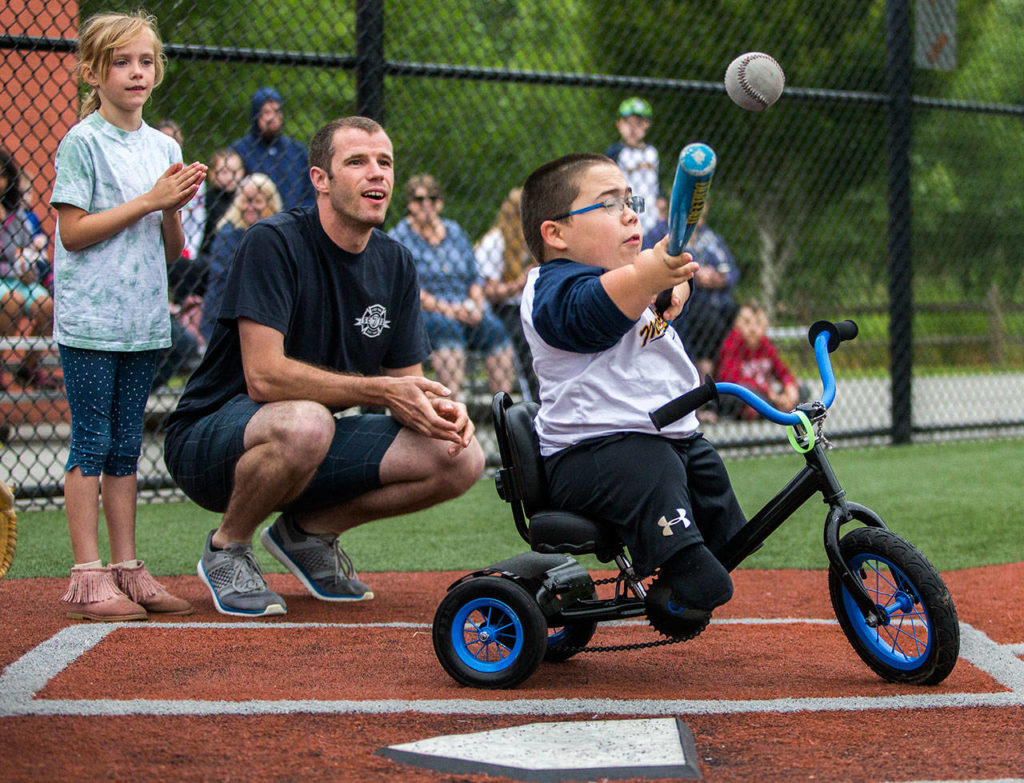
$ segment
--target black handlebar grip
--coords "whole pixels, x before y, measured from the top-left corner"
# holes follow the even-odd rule
[[[659,293],[655,302],[655,311],[659,317],[664,317],[664,313],[671,306],[672,288],[666,289]]]
[[[852,340],[857,337],[859,330],[857,324],[853,321],[848,319],[837,323],[826,321],[818,321],[809,328],[808,339],[813,348],[817,338],[822,332],[827,332],[829,336],[827,347],[829,353],[834,352],[842,341]]]
[[[711,376],[706,376],[704,384],[676,398],[648,414],[656,429],[660,430],[707,403],[718,399],[719,395],[715,384]]]
[[[847,341],[855,339],[858,335],[859,329],[856,323],[852,320],[847,319],[838,323],[835,325],[837,329],[840,341]]]

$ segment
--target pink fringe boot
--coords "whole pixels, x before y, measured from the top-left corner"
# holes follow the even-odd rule
[[[116,575],[118,585],[127,596],[150,612],[165,615],[188,615],[193,613],[194,609],[188,601],[170,594],[149,572],[142,560],[136,560],[135,565],[117,564],[110,566]]]
[[[61,601],[69,605],[67,615],[69,619],[114,622],[120,621],[147,620],[147,614],[144,608],[127,597],[116,585],[113,574],[109,567],[95,567],[93,568],[73,568],[71,574],[71,582]]]

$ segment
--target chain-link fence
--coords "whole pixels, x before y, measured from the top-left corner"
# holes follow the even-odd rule
[[[728,330],[738,302],[754,297],[763,304],[782,358],[813,393],[815,374],[805,327],[817,319],[855,318],[862,336],[835,355],[840,390],[829,431],[836,437],[902,442],[927,434],[991,434],[1024,429],[1024,285],[1021,274],[1024,131],[1020,81],[1024,11],[1019,4],[994,0],[853,0],[750,3],[653,0],[629,4],[567,0],[362,0],[328,5],[301,0],[215,4],[162,0],[146,4],[158,20],[168,59],[167,75],[145,111],[146,122],[179,133],[185,158],[211,164],[203,198],[187,211],[188,256],[170,268],[174,338],[150,397],[139,480],[144,489],[172,488],[162,461],[161,425],[202,351],[223,268],[231,262],[217,233],[255,146],[263,109],[283,120],[283,134],[303,143],[329,118],[358,112],[382,120],[396,147],[397,182],[387,229],[405,236],[420,261],[424,287],[451,305],[438,315],[453,322],[494,316],[435,353],[428,370],[460,389],[483,429],[488,425],[483,407],[494,387],[535,395],[515,328],[516,235],[501,232],[503,202],[536,165],[570,151],[604,151],[621,141],[618,108],[627,97],[641,97],[652,112],[643,142],[660,152],[659,187],[668,193],[679,148],[693,140],[708,142],[720,156],[708,223],[725,244],[726,296],[716,315]],[[135,3],[12,0],[0,12],[0,77],[3,93],[0,146],[12,159],[3,176],[17,180],[21,201],[4,202],[2,381],[2,473],[21,498],[42,505],[59,499],[69,432],[59,364],[50,332],[52,302],[47,289],[56,220],[48,203],[56,145],[77,118],[74,55],[80,21],[101,10],[135,10]],[[749,49],[769,52],[786,67],[787,85],[782,101],[764,113],[745,112],[729,102],[721,80],[729,60]],[[708,433],[725,448],[750,449],[781,441],[773,424],[724,419],[706,424]],[[286,208],[304,199],[304,177],[259,166],[274,178]],[[709,360],[713,368],[724,332],[710,339]]]

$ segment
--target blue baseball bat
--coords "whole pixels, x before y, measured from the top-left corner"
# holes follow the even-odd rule
[[[717,163],[717,155],[709,145],[695,141],[685,146],[680,153],[672,190],[669,213],[668,254],[678,256],[683,252],[704,208]],[[657,314],[662,315],[671,304],[671,288],[658,295],[655,306]]]

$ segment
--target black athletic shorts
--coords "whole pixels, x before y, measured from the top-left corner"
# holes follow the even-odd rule
[[[640,433],[624,433],[608,437],[590,439],[544,459],[552,504],[614,526],[632,556],[634,568],[639,576],[647,576],[672,555],[695,542],[703,542],[716,555],[726,541],[747,522],[733,491],[725,466],[715,448],[701,435],[681,440]]]

